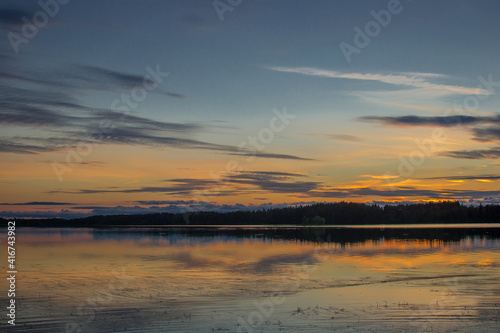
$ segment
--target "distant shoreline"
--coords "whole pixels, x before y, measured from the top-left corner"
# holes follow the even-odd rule
[[[332,229],[337,228],[366,229],[370,228],[389,229],[405,229],[409,228],[413,229],[426,228],[434,228],[438,229],[455,228],[467,227],[474,228],[500,228],[500,222],[496,223],[485,223],[477,222],[469,223],[465,222],[463,223],[433,223],[411,224],[374,224],[330,225],[288,225],[278,224],[256,225],[240,225],[236,224],[232,225],[203,225],[199,224],[169,225],[111,225],[89,226],[77,226],[71,225],[57,226],[63,228],[111,228],[122,229],[126,228],[135,229],[187,229],[191,228],[206,229],[263,229],[270,229],[277,228],[282,229],[317,228],[328,228]],[[40,226],[24,226],[36,228]],[[21,219],[16,219],[16,221],[25,221]],[[49,226],[41,226],[43,228]],[[21,224],[19,228],[23,227]]]
[[[477,224],[500,223],[500,205],[466,206],[458,202],[446,201],[446,202],[406,204],[381,207],[373,204],[353,203],[346,202],[315,204],[311,205],[253,211],[217,212],[162,213],[158,213],[138,215],[99,215],[82,218],[70,219],[55,218],[47,219],[3,218],[2,221],[18,220],[19,227],[127,227],[131,228],[178,227],[208,227],[212,226],[225,227],[274,227],[302,227],[381,226],[385,227],[401,225],[437,225],[466,224]]]

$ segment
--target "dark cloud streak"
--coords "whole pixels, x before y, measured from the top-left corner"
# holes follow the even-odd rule
[[[496,159],[500,158],[500,147],[493,147],[495,148],[473,150],[451,151],[440,153],[441,156],[445,156],[458,159],[482,160],[489,159]]]
[[[500,180],[500,176],[486,175],[481,175],[473,176],[475,175],[471,175],[469,176],[445,176],[435,177],[421,178],[419,179],[433,180],[431,179],[440,180],[475,180],[479,179],[496,180]]]
[[[470,116],[461,115],[447,116],[426,117],[409,115],[407,116],[370,116],[360,117],[359,120],[373,122],[379,122],[386,125],[399,126],[429,126],[452,127],[469,125],[488,124],[500,124],[500,115],[490,117]]]
[[[327,135],[327,137],[333,140],[356,142],[362,141],[361,140],[361,138],[357,136],[352,135],[340,134],[329,134],[331,135]]]
[[[55,206],[70,205],[74,205],[74,203],[56,202],[44,202],[32,201],[34,202],[16,203],[0,203],[0,206],[10,205],[11,206]]]
[[[159,121],[130,114],[126,114],[108,109],[97,109],[83,106],[75,97],[85,89],[112,91],[125,90],[140,86],[145,82],[143,76],[128,74],[86,65],[71,65],[64,71],[44,75],[33,73],[28,73],[0,67],[0,88],[4,91],[0,96],[0,125],[11,125],[29,127],[44,127],[45,133],[36,137],[23,138],[19,137],[1,138],[0,152],[24,154],[33,154],[56,151],[82,143],[141,145],[155,147],[169,147],[181,149],[197,149],[215,151],[233,155],[292,160],[307,160],[309,159],[292,155],[256,152],[229,145],[205,142],[189,137],[195,134],[207,130],[209,126],[193,123],[175,123]],[[184,95],[158,90],[157,93],[178,98],[185,98]],[[102,130],[102,123],[106,123],[108,127]],[[152,84],[151,79],[146,79],[147,84]]]
[[[487,142],[500,141],[500,127],[490,127],[486,128],[477,128],[473,129],[473,132],[475,136],[474,140],[482,142]]]
[[[167,180],[170,185],[164,186],[145,186],[137,188],[125,189],[116,189],[112,188],[98,189],[81,189],[68,191],[64,190],[51,191],[47,193],[86,194],[113,193],[157,193],[193,196],[201,193],[203,196],[220,195],[229,195],[241,194],[243,190],[247,192],[251,191],[256,192],[265,191],[273,193],[296,193],[305,194],[317,188],[320,184],[316,182],[295,181],[295,177],[304,177],[304,175],[278,172],[264,172],[260,171],[254,172],[249,171],[226,175],[218,179],[205,179],[183,178]],[[245,187],[242,189],[230,190],[222,191],[221,188],[230,187],[236,185]]]
[[[312,191],[307,194],[314,196],[328,198],[340,198],[338,199],[371,196],[375,196],[389,198],[414,197],[424,197],[436,199],[450,200],[467,199],[480,199],[486,197],[500,197],[500,191],[481,191],[459,190],[452,190],[448,189],[438,190],[424,190],[413,188],[397,188],[393,190],[383,190],[368,188],[356,188],[352,189],[332,189],[321,191]]]

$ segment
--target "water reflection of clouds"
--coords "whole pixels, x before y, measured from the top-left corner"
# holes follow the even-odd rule
[[[192,237],[187,233],[155,233],[100,230],[52,229],[45,230],[20,228],[19,251],[24,273],[23,292],[37,302],[44,296],[51,295],[51,302],[59,309],[74,309],[75,300],[84,300],[95,295],[95,290],[101,290],[113,277],[113,271],[126,268],[126,274],[135,278],[128,288],[114,294],[113,307],[119,306],[128,309],[132,301],[134,312],[126,317],[133,321],[143,314],[142,320],[149,322],[154,311],[135,311],[137,307],[149,308],[160,307],[162,320],[175,318],[173,313],[184,306],[191,312],[195,305],[189,302],[209,296],[206,307],[211,315],[215,297],[241,300],[250,297],[250,312],[255,309],[252,301],[279,290],[292,299],[294,308],[320,303],[329,304],[334,297],[343,308],[351,304],[362,304],[364,316],[365,306],[391,298],[426,306],[437,299],[444,309],[446,305],[435,290],[446,291],[452,278],[458,279],[457,300],[468,307],[478,302],[479,311],[470,310],[480,321],[499,317],[494,305],[498,298],[498,268],[500,264],[500,238],[470,235],[457,241],[447,241],[430,238],[401,239],[385,238],[346,243],[313,241],[308,235],[301,241],[299,235],[274,239],[240,235],[209,235]],[[311,302],[307,297],[309,291],[317,292]],[[398,315],[408,309],[393,306]],[[72,298],[55,297],[63,294]],[[108,312],[102,317],[108,319]],[[435,314],[433,307],[430,316]]]
[[[250,236],[246,238],[226,235],[190,237],[184,230],[182,234],[164,232],[160,234],[151,233],[84,229],[46,229],[27,228],[20,231],[20,240],[24,246],[66,249],[61,259],[68,256],[67,263],[71,257],[84,261],[93,260],[105,262],[107,260],[138,260],[154,264],[161,263],[166,267],[203,268],[210,267],[214,269],[243,271],[261,274],[269,273],[279,268],[306,263],[312,265],[327,261],[347,261],[370,266],[376,261],[379,267],[393,267],[397,265],[404,267],[412,267],[430,262],[440,263],[445,261],[456,266],[471,265],[471,260],[463,260],[465,252],[473,254],[483,251],[500,251],[500,238],[487,238],[482,235],[469,236],[459,241],[448,242],[434,239],[385,239],[343,244],[334,242],[319,242],[278,239],[272,241]],[[478,267],[496,267],[496,261],[479,258],[473,264]],[[41,256],[39,251],[27,251],[28,257],[37,258]]]
[[[469,236],[458,241],[446,241],[434,239],[369,239],[362,242],[350,243],[299,241],[295,239],[261,239],[254,235],[244,238],[239,235],[191,236],[184,231],[180,234],[164,232],[160,234],[154,233],[83,229],[43,229],[25,228],[20,232],[23,245],[40,248],[64,250],[65,255],[60,256],[60,262],[64,262],[64,256],[69,264],[71,256],[83,262],[97,261],[103,264],[110,260],[119,260],[140,261],[149,265],[183,269],[205,269],[248,274],[268,274],[284,268],[302,264],[315,265],[326,263],[336,265],[348,262],[365,267],[376,267],[380,270],[390,270],[397,266],[410,268],[432,263],[436,265],[446,264],[456,266],[497,267],[497,260],[489,258],[479,258],[469,259],[475,254],[485,251],[492,253],[500,253],[500,238],[487,238],[483,235]],[[27,251],[29,257],[40,258],[41,252]]]
[[[194,257],[192,253],[187,251],[183,251],[169,256],[169,260],[181,264],[185,268],[201,268],[210,266],[211,267],[223,267],[227,266],[227,262],[210,258]]]
[[[250,266],[251,270],[257,273],[269,273],[273,271],[278,265],[311,265],[317,263],[318,259],[314,255],[314,251],[305,251],[307,252],[296,254],[283,254],[266,257],[258,261],[254,264]]]

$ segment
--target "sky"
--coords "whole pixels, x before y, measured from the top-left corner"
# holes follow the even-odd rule
[[[101,214],[257,209],[320,202],[352,201],[381,204],[455,200],[474,205],[500,203],[500,169],[500,63],[500,4],[496,1],[402,1],[194,0],[48,0],[36,1],[2,0],[0,10],[0,217],[74,217]]]

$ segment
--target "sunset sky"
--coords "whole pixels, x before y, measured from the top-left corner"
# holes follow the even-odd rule
[[[54,0],[30,1],[9,0],[0,2],[0,217],[71,217],[99,214],[251,209],[301,203],[349,201],[374,203],[453,200],[474,204],[500,203],[500,26],[498,1],[371,1],[153,0]]]

